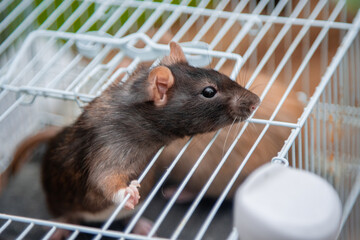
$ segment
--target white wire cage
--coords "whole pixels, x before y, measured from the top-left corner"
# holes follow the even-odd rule
[[[342,201],[344,209],[340,239],[359,239],[359,204],[357,199],[360,188],[359,166],[360,148],[359,118],[360,66],[360,16],[343,1],[234,1],[117,1],[44,1],[1,1],[0,6],[1,17],[0,124],[0,166],[3,171],[10,161],[15,148],[20,141],[46,124],[63,125],[72,122],[81,111],[81,107],[103,91],[110,84],[118,79],[124,80],[141,62],[154,61],[166,53],[168,41],[187,42],[184,49],[192,63],[209,66],[227,74],[240,83],[257,91],[264,104],[273,103],[265,115],[258,114],[234,131],[226,129],[203,137],[177,143],[167,156],[167,161],[161,175],[137,212],[125,226],[119,230],[108,230],[121,206],[99,227],[80,226],[49,221],[47,214],[27,213],[23,202],[26,191],[16,200],[1,201],[0,238],[35,239],[49,239],[58,227],[73,231],[68,239],[95,238],[102,237],[136,239],[170,238],[199,239],[222,239],[232,235],[231,207],[226,201],[233,190],[249,172],[261,164],[271,161],[272,157],[288,160],[292,166],[313,172],[325,178],[335,187]],[[190,204],[178,206],[175,201],[183,189],[192,184],[195,178],[214,153],[218,153],[215,166],[206,172],[204,181],[196,183],[198,194]],[[148,236],[131,235],[132,228],[143,214],[150,214],[154,224]],[[168,200],[159,199],[164,183],[173,173],[180,177],[174,196]],[[141,175],[140,180],[155,166],[163,154],[161,149]],[[270,140],[278,141],[273,150],[265,149]],[[297,101],[298,111],[290,113],[293,101]],[[225,177],[224,172],[230,163],[233,171]],[[226,183],[215,189],[220,177]],[[208,196],[215,197],[213,201],[203,201]],[[43,207],[41,195],[37,204]],[[15,211],[5,202],[11,202]],[[196,154],[193,145],[199,146]],[[33,181],[31,177],[21,181]],[[7,198],[6,190],[1,198]],[[273,132],[282,132],[280,137]],[[236,165],[232,159],[238,159]]]

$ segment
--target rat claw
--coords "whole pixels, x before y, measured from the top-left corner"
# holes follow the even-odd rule
[[[134,209],[135,205],[132,203],[128,202],[125,204],[125,208],[132,210]]]
[[[130,186],[134,186],[138,188],[140,187],[140,185],[138,181],[136,180],[132,180],[130,184]]]
[[[138,202],[138,198],[136,193],[132,193],[134,194],[131,194],[129,199],[128,202],[130,202],[134,205],[136,205]]]
[[[130,189],[128,190],[133,192],[133,195],[135,195],[135,197],[139,199],[140,197],[139,192],[136,186],[132,185],[131,185],[126,189]]]
[[[138,189],[140,186],[140,185],[137,180],[132,180],[128,187],[117,190],[119,191],[114,195],[113,200],[114,202],[119,204],[120,203],[124,200],[127,195],[129,194],[130,196],[126,202],[124,206],[128,209],[134,209],[137,204],[138,204],[140,197],[140,195]]]

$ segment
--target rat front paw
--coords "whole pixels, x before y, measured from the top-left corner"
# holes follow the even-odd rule
[[[133,180],[128,187],[120,189],[115,194],[113,198],[113,201],[118,204],[119,204],[124,200],[128,193],[129,195],[130,193],[130,197],[125,204],[125,208],[130,209],[134,209],[134,207],[138,204],[140,197],[140,195],[138,189],[140,186],[140,185],[137,180]]]

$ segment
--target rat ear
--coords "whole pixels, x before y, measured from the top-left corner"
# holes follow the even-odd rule
[[[159,107],[160,106],[164,106],[167,102],[167,93],[168,89],[172,87],[174,83],[174,78],[169,68],[168,68],[164,66],[159,66],[153,69],[152,69],[147,80],[148,80],[149,85],[148,86],[148,92],[151,99],[153,100],[155,105]]]
[[[178,43],[172,41],[169,45],[170,45],[170,54],[162,59],[162,63],[168,65],[173,64],[179,62],[187,62],[185,55],[181,47]]]

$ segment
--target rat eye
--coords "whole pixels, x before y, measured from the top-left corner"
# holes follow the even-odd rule
[[[217,92],[215,88],[210,86],[209,86],[205,88],[204,88],[202,92],[202,95],[207,98],[210,98],[214,97]]]

